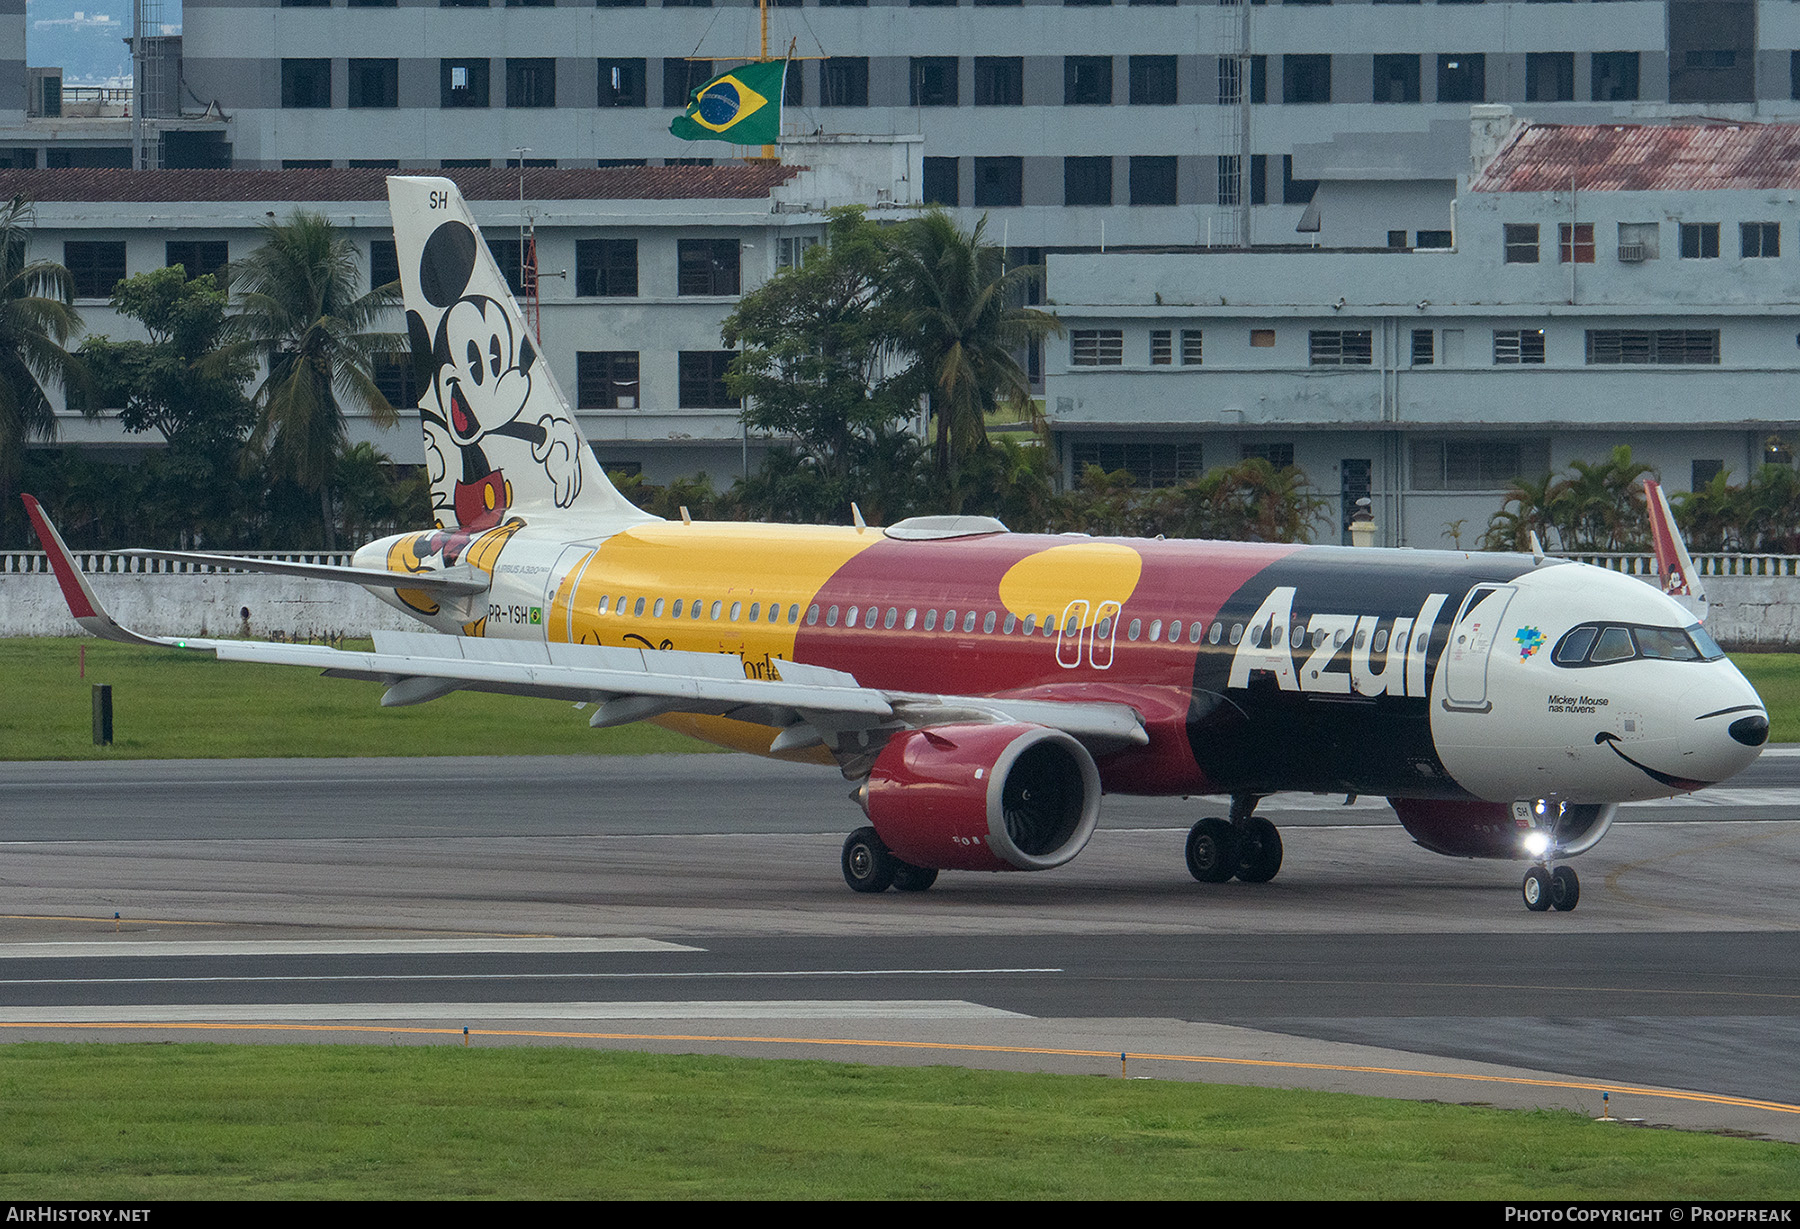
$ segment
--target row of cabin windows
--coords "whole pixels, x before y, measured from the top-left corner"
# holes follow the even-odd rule
[[[63,244],[63,264],[71,275],[74,297],[81,299],[102,299],[110,297],[118,283],[127,276],[125,241],[68,241]],[[227,240],[211,241],[170,241],[165,244],[165,264],[169,266],[181,265],[189,278],[212,274],[222,280],[229,257]]]
[[[1248,56],[1248,82],[1239,60],[1219,58],[1216,87],[1201,97],[1182,98],[1175,55],[1064,55],[1062,104],[1076,106],[1126,104],[1162,106],[1204,102],[1232,105],[1267,101],[1268,56]],[[823,58],[817,70],[819,98],[806,99],[806,72],[797,61],[785,76],[784,101],[791,106],[870,107],[869,57]],[[954,106],[962,104],[960,56],[910,56],[906,99],[886,99],[887,105]],[[547,108],[557,106],[555,57],[510,57],[503,59],[504,105],[510,108]],[[346,102],[350,108],[397,108],[400,104],[398,58],[350,58],[346,66]],[[1022,106],[1024,101],[1024,58],[1015,56],[973,56],[971,101],[977,106]],[[491,59],[440,58],[440,107],[485,108],[493,104]],[[1484,53],[1449,53],[1435,56],[1435,101],[1442,103],[1480,103],[1488,100]],[[1328,54],[1280,55],[1281,101],[1290,104],[1332,103],[1332,56]],[[332,59],[286,58],[281,61],[281,107],[326,108],[332,105]],[[644,58],[597,59],[597,107],[647,107],[649,61]],[[1526,55],[1525,101],[1575,101],[1575,52],[1533,52]],[[1633,101],[1639,98],[1639,52],[1591,52],[1588,95],[1592,101]],[[1377,103],[1423,102],[1423,55],[1374,54],[1372,100]],[[693,91],[715,76],[719,62],[669,57],[662,59],[662,106],[684,107]],[[1126,60],[1124,74],[1115,71],[1118,58]],[[1115,79],[1123,76],[1123,98]]]
[[[1585,363],[1592,365],[1715,365],[1721,362],[1721,330],[1718,329],[1588,329],[1585,335]],[[1373,330],[1367,329],[1309,330],[1309,364],[1317,366],[1373,366]],[[1071,331],[1071,366],[1122,366],[1124,362],[1124,330],[1079,329]],[[1492,360],[1495,365],[1540,365],[1545,363],[1545,329],[1493,329]],[[1411,332],[1411,361],[1414,366],[1434,365],[1437,361],[1434,330],[1417,328]],[[1173,361],[1173,329],[1149,331],[1149,364],[1166,365]],[[1201,365],[1202,330],[1181,330],[1183,365]],[[1260,348],[1274,346],[1274,330],[1251,330],[1251,346]]]
[[[1637,263],[1660,258],[1660,223],[1653,222],[1640,223],[1619,223],[1617,258],[1621,263]],[[1678,223],[1678,250],[1681,259],[1718,259],[1721,254],[1721,223],[1712,222]],[[1780,257],[1780,223],[1771,221],[1739,223],[1739,256],[1743,259],[1768,259]],[[1562,223],[1558,225],[1558,263],[1594,263],[1596,258],[1595,224],[1591,223]],[[1540,228],[1537,224],[1503,224],[1503,260],[1509,264],[1539,263]]]

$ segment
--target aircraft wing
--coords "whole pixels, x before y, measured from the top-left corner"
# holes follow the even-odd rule
[[[392,571],[385,569],[302,563],[200,552],[129,549],[118,553],[126,555],[257,572],[343,582],[383,588],[418,590],[447,595],[470,595],[488,591],[490,580],[466,565],[442,570],[417,573]]]
[[[746,678],[741,660],[731,655],[451,636],[428,632],[375,632],[373,652],[245,640],[148,637],[126,628],[106,612],[56,530],[32,496],[24,496],[27,508],[75,621],[98,637],[125,643],[213,652],[221,660],[312,666],[333,677],[384,682],[383,706],[415,705],[463,689],[597,704],[589,725],[605,727],[677,712],[726,716],[779,729],[769,749],[776,753],[823,745],[843,747],[842,736],[970,721],[1031,723],[1066,732],[1099,753],[1149,742],[1141,716],[1128,705],[1112,702],[1030,700],[901,692],[863,687],[848,673],[802,663],[776,662],[777,679]]]

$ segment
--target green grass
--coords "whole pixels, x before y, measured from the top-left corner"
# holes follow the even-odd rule
[[[0,1047],[0,1183],[13,1199],[291,1198],[1368,1198],[1681,1198],[1788,1199],[1800,1182],[1800,1151],[1787,1144],[1597,1124],[1571,1112],[1519,1112],[1183,1082],[534,1048],[468,1048],[449,1042],[439,1047],[17,1044]]]
[[[380,683],[328,679],[311,670],[218,661],[208,654],[139,648],[88,639],[0,639],[0,760],[570,754],[628,754],[705,751],[715,748],[644,723],[598,732],[567,702],[458,692],[422,706],[382,710]],[[115,742],[108,748],[92,743],[91,687],[99,682],[113,686]]]
[[[1731,658],[1757,690],[1768,709],[1771,722],[1770,740],[1774,742],[1800,742],[1800,654],[1784,653],[1734,654]]]

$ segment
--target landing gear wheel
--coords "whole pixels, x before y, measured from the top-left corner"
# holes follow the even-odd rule
[[[1239,861],[1237,833],[1233,825],[1222,818],[1208,817],[1200,820],[1191,828],[1186,844],[1186,858],[1188,869],[1197,881],[1215,883],[1226,882],[1238,872]]]
[[[1535,866],[1526,872],[1522,885],[1522,894],[1527,909],[1536,912],[1547,911],[1551,906],[1554,889],[1550,872],[1541,866]]]
[[[1239,880],[1246,883],[1265,883],[1274,878],[1282,864],[1283,848],[1278,829],[1269,821],[1259,817],[1252,817],[1237,824],[1235,834],[1238,841],[1238,862],[1235,873]]]
[[[1580,895],[1579,879],[1573,868],[1566,866],[1559,866],[1551,873],[1551,903],[1557,911],[1571,911],[1576,908]]]
[[[937,868],[921,867],[893,858],[894,866],[893,886],[897,891],[908,892],[924,892],[935,883],[939,873]]]
[[[862,827],[850,834],[843,847],[841,863],[845,881],[852,890],[861,893],[881,893],[895,882],[898,861],[892,856],[874,828]]]

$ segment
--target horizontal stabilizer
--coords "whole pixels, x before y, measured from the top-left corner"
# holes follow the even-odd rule
[[[416,590],[445,595],[471,595],[486,592],[490,586],[490,579],[466,565],[430,572],[398,572],[381,569],[306,563],[198,552],[130,549],[120,552],[126,555],[238,570],[340,582],[383,588]]]

